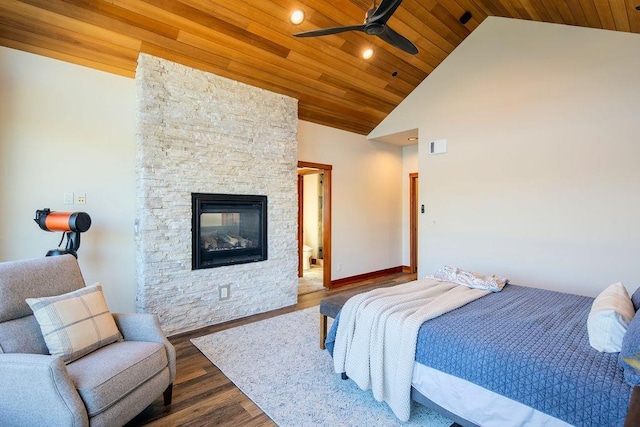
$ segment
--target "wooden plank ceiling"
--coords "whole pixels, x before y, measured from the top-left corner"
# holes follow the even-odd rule
[[[291,33],[333,26],[361,24],[372,0],[4,0],[0,0],[0,45],[34,53],[129,77],[134,77],[139,52],[143,52],[299,99],[299,118],[305,120],[366,135],[397,105],[489,15],[629,32],[640,33],[640,0],[405,0],[387,24],[412,41],[420,51],[413,57],[383,42],[376,37],[354,32],[315,38],[294,38]],[[307,19],[299,26],[292,25],[287,18],[294,9],[304,10]],[[360,58],[364,47],[373,47],[375,54],[369,61]],[[472,19],[464,25],[458,20],[465,11],[471,12]]]

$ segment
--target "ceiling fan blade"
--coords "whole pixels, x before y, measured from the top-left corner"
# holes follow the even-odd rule
[[[392,45],[410,54],[414,55],[418,53],[418,49],[413,43],[403,36],[398,33],[388,26],[386,26],[384,32],[378,35],[378,37]]]
[[[312,37],[336,34],[349,31],[364,31],[364,25],[356,25],[352,26],[348,26],[332,27],[321,29],[302,32],[296,33],[292,36],[299,37]]]
[[[368,22],[371,23],[371,22],[386,23],[390,18],[403,1],[401,0],[382,0],[379,6],[375,11]]]

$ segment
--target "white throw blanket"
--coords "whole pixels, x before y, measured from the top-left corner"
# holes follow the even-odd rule
[[[462,306],[492,292],[487,290],[473,289],[451,283],[427,279],[422,279],[405,284],[387,288],[381,288],[354,296],[347,301],[341,311],[333,353],[334,367],[336,373],[344,372],[363,390],[372,389],[375,400],[387,402],[397,417],[404,422],[410,418],[410,399],[411,383],[418,331],[423,322]]]
[[[499,292],[508,283],[508,279],[495,275],[485,275],[473,272],[466,271],[455,267],[445,266],[444,265],[432,276],[427,276],[426,279],[433,279],[441,281],[454,283],[472,288],[489,290],[493,292]]]

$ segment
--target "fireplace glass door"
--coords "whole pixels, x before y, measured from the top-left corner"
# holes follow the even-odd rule
[[[192,193],[193,225],[193,269],[208,268],[267,260],[266,196],[235,195]]]

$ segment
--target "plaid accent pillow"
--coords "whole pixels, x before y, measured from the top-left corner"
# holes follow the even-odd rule
[[[48,348],[51,355],[60,356],[67,364],[83,356],[104,346],[123,339],[107,306],[103,295],[101,283],[95,284],[63,295],[39,298],[27,298],[26,301],[31,308],[38,322]]]

